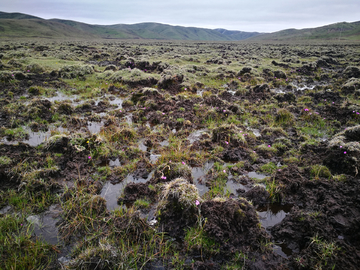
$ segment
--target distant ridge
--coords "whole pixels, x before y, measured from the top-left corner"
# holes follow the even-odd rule
[[[0,12],[0,38],[32,38],[36,37],[57,38],[82,38],[86,39],[91,38],[120,39],[148,39],[171,40],[227,41],[234,41],[246,39],[260,34],[256,32],[228,31],[232,34],[226,32],[222,33],[217,30],[193,27],[173,26],[164,24],[156,23],[121,24],[109,25],[92,25],[71,20],[55,19],[46,20],[38,17],[20,13],[12,13]]]
[[[11,13],[1,12],[0,10],[0,19],[40,19],[42,18],[38,17],[21,13]]]
[[[0,39],[17,38],[49,38],[106,39],[147,39],[170,40],[209,41],[235,41],[246,40],[255,42],[258,41],[296,41],[319,40],[337,40],[360,41],[360,21],[350,23],[346,22],[336,23],[315,28],[301,29],[287,29],[272,33],[247,32],[222,29],[210,29],[191,27],[175,26],[152,22],[133,24],[97,25],[93,25],[70,20],[58,19],[54,19],[46,20],[35,16],[19,13],[12,13],[0,12]]]
[[[255,37],[251,37],[250,40],[255,41],[265,40],[280,41],[285,41],[308,40],[347,40],[360,41],[360,21],[350,23],[344,22],[336,23],[315,28],[299,29],[301,30],[293,29],[286,29],[281,31],[259,35]]]

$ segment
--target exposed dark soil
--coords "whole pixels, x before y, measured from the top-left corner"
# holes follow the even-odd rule
[[[199,67],[191,69],[194,61],[188,61],[183,75],[176,66],[155,61],[151,62],[120,55],[108,57],[92,54],[86,55],[82,62],[96,66],[95,74],[135,68],[146,74],[151,73],[162,79],[139,79],[128,83],[111,81],[106,76],[106,86],[91,86],[98,95],[78,102],[66,101],[49,101],[35,87],[72,89],[69,81],[61,78],[58,71],[39,73],[15,73],[16,84],[12,79],[1,80],[0,119],[1,132],[0,155],[0,195],[10,190],[21,191],[24,185],[28,193],[39,194],[45,190],[61,194],[62,201],[71,200],[71,192],[79,188],[92,195],[100,194],[105,183],[111,182],[113,186],[123,184],[123,189],[117,200],[119,206],[129,209],[142,199],[150,202],[148,206],[137,208],[123,216],[112,217],[104,201],[99,200],[99,223],[106,232],[110,230],[110,219],[117,233],[129,233],[129,240],[137,244],[148,230],[164,233],[176,252],[186,261],[182,269],[223,269],[230,262],[242,269],[357,269],[360,261],[360,179],[358,175],[360,154],[359,115],[360,105],[356,93],[345,95],[339,88],[347,82],[342,76],[349,64],[338,56],[325,61],[318,56],[318,50],[330,48],[323,46],[310,51],[306,55],[294,48],[280,59],[267,63],[259,70],[255,66],[238,68],[237,72],[225,68],[214,71],[220,59],[205,59]],[[197,190],[201,185],[209,190],[186,205],[179,202],[180,191],[173,193],[162,208],[157,208],[163,201],[163,187],[180,178]],[[257,210],[268,207],[275,203],[281,206],[290,205],[291,210],[274,226],[262,227]],[[189,247],[188,233],[191,228],[200,228],[206,237],[215,243],[214,250],[203,245]],[[48,132],[50,136],[40,144],[33,147],[23,142],[34,132]],[[164,255],[163,268],[154,266],[161,258],[150,259],[143,269],[171,269],[172,259]],[[203,166],[207,162],[213,165],[196,180],[191,170]],[[196,74],[199,79],[211,77],[215,86],[191,81],[190,74]],[[232,50],[210,44],[207,49],[224,53],[236,53]],[[251,179],[248,174],[255,171],[267,174],[265,179]],[[28,125],[27,136],[8,131]],[[262,48],[244,45],[244,49],[251,55]],[[92,123],[99,126],[99,132],[92,135],[88,127]],[[48,131],[53,124],[68,130],[64,132]],[[237,185],[237,190],[226,190],[226,184],[231,181]],[[118,107],[109,103],[116,98],[122,99],[123,105]],[[86,80],[86,75],[71,78],[76,82]],[[244,61],[249,59],[240,54],[232,60]],[[319,59],[311,64],[300,58]],[[200,130],[204,131],[194,139],[189,138]],[[88,90],[81,85],[78,95]],[[7,200],[3,200],[1,208],[11,203]],[[301,83],[310,89],[299,90]],[[282,252],[276,252],[275,246],[282,247]],[[97,257],[90,263],[96,268]],[[218,80],[227,86],[217,86]],[[149,225],[150,218],[157,223]],[[200,89],[204,96],[196,95]]]

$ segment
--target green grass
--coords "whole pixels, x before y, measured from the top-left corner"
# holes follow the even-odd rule
[[[2,269],[46,269],[56,260],[57,253],[56,252],[56,247],[41,241],[32,237],[32,225],[26,222],[25,218],[17,215],[8,214],[0,218],[0,264],[2,265]]]
[[[0,166],[4,166],[8,165],[12,162],[11,158],[10,158],[6,156],[0,156]]]

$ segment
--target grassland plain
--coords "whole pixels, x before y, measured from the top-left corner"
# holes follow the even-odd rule
[[[355,43],[306,44],[137,41],[90,41],[23,40],[0,42],[0,269],[357,269],[360,262],[359,208],[360,126],[360,45]]]

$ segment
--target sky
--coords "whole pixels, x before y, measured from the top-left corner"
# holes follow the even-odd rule
[[[273,32],[291,28],[301,29],[317,27],[338,22],[349,22],[360,21],[360,0],[238,0],[179,0],[175,1],[167,0],[51,0],[0,0],[0,11],[7,12],[18,12],[40,17],[46,19],[54,18],[72,20],[92,24],[106,25],[119,24],[131,24],[145,22],[154,22],[175,25],[196,27],[213,29],[220,28],[250,32]]]

